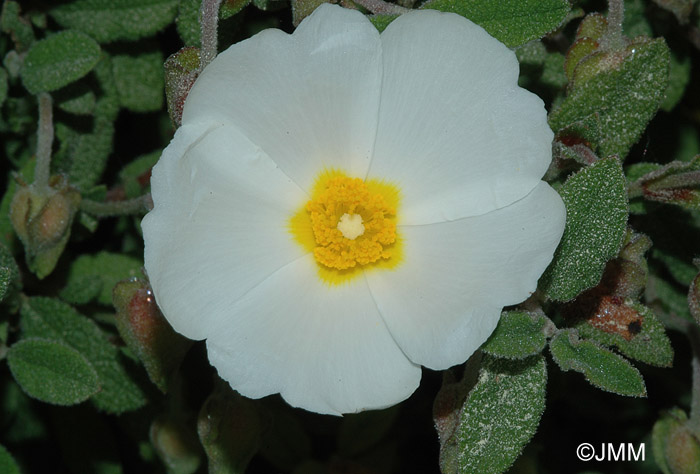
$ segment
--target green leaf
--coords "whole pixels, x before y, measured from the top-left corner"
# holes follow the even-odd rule
[[[550,126],[557,131],[569,125],[583,120],[593,114],[600,114],[601,129],[606,132],[597,144],[601,156],[618,155],[621,159],[626,156],[631,146],[638,141],[646,126],[657,111],[668,85],[669,51],[663,39],[650,40],[645,39],[630,45],[624,50],[590,56],[586,64],[581,63],[577,68],[577,74],[586,66],[587,75],[593,75],[588,80],[576,79],[570,93],[560,106],[553,110],[549,118]]]
[[[21,283],[19,276],[19,269],[10,251],[0,242],[0,302],[4,300],[6,296],[10,295],[14,291],[19,291]]]
[[[100,388],[98,377],[95,369],[86,358],[73,348],[59,341],[36,338],[28,338],[15,343],[10,349],[7,354],[8,365],[15,379],[25,392],[32,397],[47,403],[59,405],[74,405],[82,402],[98,392]]]
[[[641,318],[640,330],[631,339],[627,339],[617,332],[607,332],[593,326],[586,321],[579,322],[575,327],[581,336],[595,341],[607,347],[614,349],[628,357],[652,365],[662,367],[671,367],[673,360],[673,349],[664,327],[652,310],[641,304],[630,304],[629,306],[639,314]],[[628,328],[623,328],[632,333]]]
[[[92,130],[87,133],[82,132],[61,122],[56,123],[55,132],[60,144],[58,149],[52,161],[52,165],[59,171],[68,175],[72,185],[81,190],[89,189],[97,183],[105,168],[107,159],[112,150],[112,144],[114,129],[112,122],[98,116],[94,121]]]
[[[589,340],[580,340],[573,330],[563,330],[550,341],[550,349],[553,359],[563,371],[573,370],[582,373],[590,383],[597,387],[620,395],[642,397],[646,397],[646,388],[642,377],[638,370],[622,357],[604,348]]]
[[[8,73],[4,68],[0,68],[0,105],[1,107],[7,97],[8,89],[9,88],[8,83]]]
[[[93,115],[96,104],[96,98],[95,94],[88,85],[82,82],[73,83],[57,92],[54,96],[55,103],[58,108],[66,112],[77,115]]]
[[[222,0],[220,8],[220,19],[223,20],[227,19],[237,14],[243,10],[247,6],[251,3],[251,0]]]
[[[7,474],[20,474],[19,468],[15,461],[11,455],[4,446],[0,445],[0,472]]]
[[[164,96],[164,76],[163,65],[164,59],[160,51],[142,53],[137,56],[125,55],[115,55],[112,59],[112,68],[120,102],[123,107],[135,112],[151,112],[160,110],[163,106]]]
[[[672,51],[670,58],[669,81],[665,96],[660,106],[662,110],[669,112],[679,103],[685,92],[687,86],[690,81],[691,69],[692,64],[689,56],[682,56],[676,52]]]
[[[553,52],[547,54],[544,63],[544,67],[541,79],[542,83],[555,89],[561,89],[569,82],[564,69],[565,57],[562,53]]]
[[[599,161],[570,177],[559,190],[567,210],[567,222],[562,240],[556,251],[552,262],[540,280],[540,286],[548,298],[560,301],[567,301],[572,299],[582,291],[595,286],[600,280],[607,261],[617,255],[625,236],[628,211],[626,181],[619,161],[615,158],[608,158]]]
[[[329,3],[329,0],[291,0],[292,12],[292,19],[294,27],[298,26],[301,21],[308,16],[318,7],[324,3]],[[379,30],[382,31],[383,29]]]
[[[692,264],[690,259],[684,259],[685,255],[681,257],[670,252],[666,249],[660,248],[654,248],[652,251],[652,257],[661,261],[674,279],[683,286],[688,286],[695,277],[697,273],[697,268]]]
[[[696,155],[690,162],[674,161],[639,178],[636,183],[641,189],[641,194],[648,200],[672,204],[691,210],[700,210],[700,155]]]
[[[96,299],[101,305],[112,305],[112,291],[117,282],[140,275],[143,262],[139,259],[124,255],[104,251],[94,255],[82,254],[70,266],[66,287],[60,293],[61,298],[72,304],[84,304]]]
[[[194,46],[199,47],[201,44],[201,29],[199,23],[199,12],[201,4],[201,0],[179,0],[176,22],[177,31],[185,46]]]
[[[515,460],[536,431],[545,406],[545,392],[547,375],[544,356],[536,356],[518,361],[513,361],[485,356],[477,384],[470,393],[462,409],[459,426],[455,435],[455,441],[457,445],[457,472],[464,473],[495,474],[504,472]]]
[[[100,47],[92,38],[78,31],[62,31],[37,42],[32,45],[25,58],[21,73],[23,84],[28,91],[33,94],[53,91],[65,86],[83,77],[94,68],[100,58]]]
[[[645,295],[646,302],[661,314],[672,314],[683,318],[689,321],[693,320],[688,307],[687,296],[685,291],[657,276],[653,275],[649,275]]]
[[[484,28],[487,32],[509,47],[519,46],[531,40],[540,38],[553,31],[562,24],[570,10],[570,6],[567,0],[484,0],[480,1],[468,0],[431,0],[420,8],[424,8],[456,13],[465,17]]]
[[[2,6],[2,10],[0,14],[0,28],[3,32],[11,35],[18,51],[24,51],[35,41],[34,33],[30,23],[20,15],[20,4],[15,1],[5,0]]]
[[[3,414],[2,427],[3,441],[14,444],[43,439],[47,439],[48,435],[43,414],[38,413],[43,407],[28,396],[11,377],[5,377],[4,382],[0,387],[0,408]]]
[[[92,321],[78,313],[70,306],[58,300],[44,297],[34,297],[26,300],[22,307],[21,316],[21,324],[24,337],[41,337],[63,342],[79,352],[88,359],[97,372],[102,390],[91,399],[98,408],[110,413],[120,413],[137,409],[146,403],[145,396],[141,389],[129,375],[126,370],[124,361],[116,347],[110,344],[102,330]]]
[[[124,187],[127,198],[134,198],[142,195],[150,182],[150,173],[152,168],[158,161],[162,153],[160,150],[158,150],[147,154],[139,156],[125,166],[119,173],[119,177]]]
[[[173,21],[177,12],[177,0],[78,0],[60,5],[48,11],[58,24],[65,28],[75,28],[87,33],[100,43],[106,43],[119,40],[134,40],[153,35],[164,28]]]
[[[547,326],[548,319],[542,314],[520,311],[505,311],[501,315],[498,325],[490,337],[482,347],[483,351],[493,356],[511,359],[522,359],[540,353],[544,348],[546,344],[545,330]]]
[[[653,29],[650,23],[645,16],[645,10],[647,7],[647,2],[640,0],[624,0],[624,8],[623,31],[628,37],[633,38],[640,36],[653,36]]]

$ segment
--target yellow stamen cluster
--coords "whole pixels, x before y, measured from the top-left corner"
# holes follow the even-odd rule
[[[391,247],[396,241],[396,226],[395,222],[396,210],[389,206],[381,194],[371,192],[363,180],[344,176],[334,176],[327,180],[324,187],[306,206],[306,210],[309,214],[316,244],[314,255],[317,261],[326,267],[343,270],[375,262],[381,259],[389,259],[393,253]]]

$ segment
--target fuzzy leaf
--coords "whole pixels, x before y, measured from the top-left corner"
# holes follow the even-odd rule
[[[119,177],[124,187],[124,190],[127,198],[134,198],[143,194],[150,182],[150,175],[152,167],[158,162],[162,152],[158,150],[147,154],[139,156],[125,166],[119,173]]]
[[[556,335],[550,342],[550,349],[553,359],[563,371],[573,370],[582,373],[590,383],[601,389],[621,395],[641,397],[646,397],[646,388],[642,377],[638,370],[622,357],[600,346],[589,340],[580,340],[572,330],[565,330]]]
[[[567,208],[567,222],[562,240],[556,251],[553,260],[540,281],[540,286],[548,298],[560,301],[568,301],[583,291],[596,285],[600,280],[607,261],[617,255],[625,235],[628,212],[626,181],[618,159],[608,158],[599,161],[570,177],[559,191]]]
[[[27,20],[20,15],[21,11],[19,3],[15,1],[7,0],[3,2],[2,9],[0,13],[0,28],[3,32],[11,34],[14,43],[19,51],[25,51],[34,41],[34,33],[30,24]]]
[[[19,468],[15,461],[11,455],[4,446],[0,445],[0,472],[7,474],[20,474]]]
[[[622,158],[626,156],[631,146],[638,141],[647,124],[657,111],[668,85],[669,51],[663,39],[649,40],[644,39],[630,45],[624,50],[587,57],[588,61],[580,63],[576,69],[577,79],[570,93],[561,105],[552,111],[549,118],[550,126],[556,131],[576,122],[580,121],[593,114],[599,114],[602,128],[606,132],[597,145],[602,156],[617,155]]]
[[[100,47],[92,38],[78,31],[62,31],[37,42],[32,45],[25,58],[21,72],[23,84],[28,91],[33,94],[53,91],[65,86],[81,78],[93,69],[100,59]]]
[[[178,0],[178,10],[176,20],[176,25],[177,31],[185,46],[194,46],[199,47],[201,44],[201,31],[199,23],[199,11],[201,4],[201,0]]]
[[[669,112],[679,103],[685,92],[686,88],[690,81],[691,68],[692,64],[689,56],[683,56],[673,51],[670,58],[669,81],[665,96],[661,104],[661,109],[667,112]]]
[[[19,276],[19,270],[17,264],[9,250],[0,241],[0,302],[4,300],[6,296],[12,294],[13,290],[16,291],[20,289],[21,282]]]
[[[329,3],[329,0],[291,0],[292,12],[292,20],[294,26],[298,26],[301,21],[308,16],[318,7],[324,3]]]
[[[457,472],[464,473],[497,474],[505,471],[515,460],[537,429],[545,404],[545,392],[547,375],[544,356],[536,356],[519,361],[513,361],[485,356],[476,386],[471,391],[463,407],[459,425],[455,436],[458,447]]]
[[[650,275],[648,279],[645,295],[646,301],[653,307],[662,314],[672,314],[683,318],[690,321],[693,320],[687,304],[687,294],[676,286],[654,275]]]
[[[456,13],[465,17],[482,27],[490,34],[509,47],[519,46],[531,40],[540,38],[554,30],[563,22],[570,10],[570,6],[567,0],[485,0],[481,1],[465,0],[431,0],[420,8],[424,8]]]
[[[8,73],[4,68],[0,68],[0,105],[1,107],[7,97],[8,89],[9,88],[8,83]]]
[[[547,318],[540,314],[521,311],[507,311],[502,313],[498,325],[488,340],[482,347],[483,351],[493,356],[511,359],[522,359],[540,353],[546,345],[546,336],[544,332]]]
[[[119,40],[134,40],[153,35],[172,22],[177,11],[177,0],[77,0],[72,2],[60,5],[48,11],[58,24],[65,28],[75,28],[87,33],[100,43],[106,43]]]
[[[84,304],[96,299],[102,305],[112,305],[112,292],[114,287],[119,281],[138,276],[143,265],[141,260],[125,255],[110,253],[104,251],[94,255],[85,254],[78,257],[72,264],[69,271],[66,287],[60,292],[60,296],[69,303],[78,304]]]
[[[647,199],[660,202],[672,204],[691,210],[700,210],[700,155],[698,155],[689,162],[674,161],[641,177],[637,180],[641,188],[642,195]]]
[[[86,358],[73,348],[62,342],[37,338],[28,338],[15,343],[7,353],[8,364],[15,379],[27,394],[43,402],[58,405],[74,405],[82,402],[98,392],[100,388],[98,376],[95,369]]]
[[[58,91],[54,96],[56,106],[62,110],[69,113],[79,115],[92,115],[95,109],[96,101],[95,93],[83,82],[76,82]]]
[[[114,128],[112,122],[99,117],[94,120],[93,129],[87,133],[83,133],[60,122],[56,124],[56,136],[61,143],[52,163],[57,169],[69,176],[71,184],[82,190],[88,189],[95,185],[104,171],[107,159],[112,150],[112,141],[114,133]]]
[[[243,10],[247,6],[251,3],[251,0],[222,0],[220,8],[220,19],[223,20],[227,19],[237,14]]]
[[[112,66],[114,78],[118,93],[120,102],[123,107],[135,112],[151,112],[160,110],[164,101],[164,78],[163,65],[164,59],[159,51],[142,53],[137,56],[125,55],[117,55],[112,57]]]
[[[22,307],[21,322],[24,337],[41,337],[63,342],[79,352],[88,359],[97,372],[102,390],[91,399],[98,408],[110,413],[120,413],[137,409],[146,403],[145,397],[139,386],[133,381],[127,372],[122,359],[116,347],[110,344],[102,330],[92,321],[78,313],[70,306],[58,300],[44,297],[35,297],[27,299]]]
[[[668,367],[672,365],[674,352],[663,325],[658,319],[652,310],[640,304],[632,304],[628,306],[638,313],[641,318],[639,332],[629,339],[624,337],[618,332],[605,331],[590,324],[586,321],[579,322],[575,327],[581,336],[595,341],[607,347],[614,349],[628,357],[652,365],[662,367]],[[633,333],[629,328],[623,328]]]

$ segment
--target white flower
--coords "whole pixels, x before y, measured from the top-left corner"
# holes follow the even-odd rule
[[[422,366],[440,370],[463,362],[491,335],[503,306],[520,303],[533,292],[562,235],[566,213],[559,195],[540,179],[550,163],[552,134],[541,99],[517,86],[518,66],[514,53],[470,21],[457,15],[430,11],[409,12],[396,19],[381,35],[361,13],[323,4],[290,35],[271,28],[224,51],[200,74],[185,103],[182,125],[152,172],[152,194],[155,206],[143,221],[146,267],[159,307],[176,330],[189,338],[206,341],[210,361],[233,388],[252,399],[279,392],[291,405],[322,413],[339,414],[389,406],[407,398],[419,384]]]

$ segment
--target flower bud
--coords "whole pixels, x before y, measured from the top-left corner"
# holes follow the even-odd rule
[[[151,443],[166,467],[168,472],[174,474],[190,474],[196,472],[201,462],[200,450],[193,429],[187,426],[184,422],[163,416],[158,418],[151,423],[150,434]]]
[[[673,409],[655,423],[652,435],[654,455],[658,464],[662,471],[674,474],[690,474],[700,472],[700,441],[697,437],[688,427],[686,414],[681,409]]]
[[[230,389],[228,385],[220,381],[216,385],[214,391],[205,402],[199,414],[198,423],[198,431],[199,437],[209,459],[209,472],[243,472],[253,456],[259,448],[262,431],[262,423],[254,402],[241,396]]]
[[[698,274],[693,280],[690,285],[688,296],[688,303],[690,310],[691,314],[697,323],[700,324],[700,274]]]
[[[48,275],[55,267],[69,238],[72,222],[80,203],[81,195],[61,178],[53,178],[54,185],[47,191],[40,191],[31,186],[19,186],[13,197],[10,207],[10,219],[15,231],[25,247],[25,254],[27,263],[30,269],[41,279]]]
[[[164,67],[165,71],[166,93],[166,98],[170,117],[173,123],[176,127],[180,126],[184,104],[188,94],[200,72],[201,63],[200,50],[194,47],[186,47],[171,55],[165,62]]]
[[[151,380],[162,392],[166,393],[170,381],[180,365],[192,342],[174,331],[162,314],[157,306],[155,299],[148,283],[142,280],[134,279],[118,282],[113,291],[113,303],[117,311],[116,318],[117,328],[122,338],[141,360]]]

